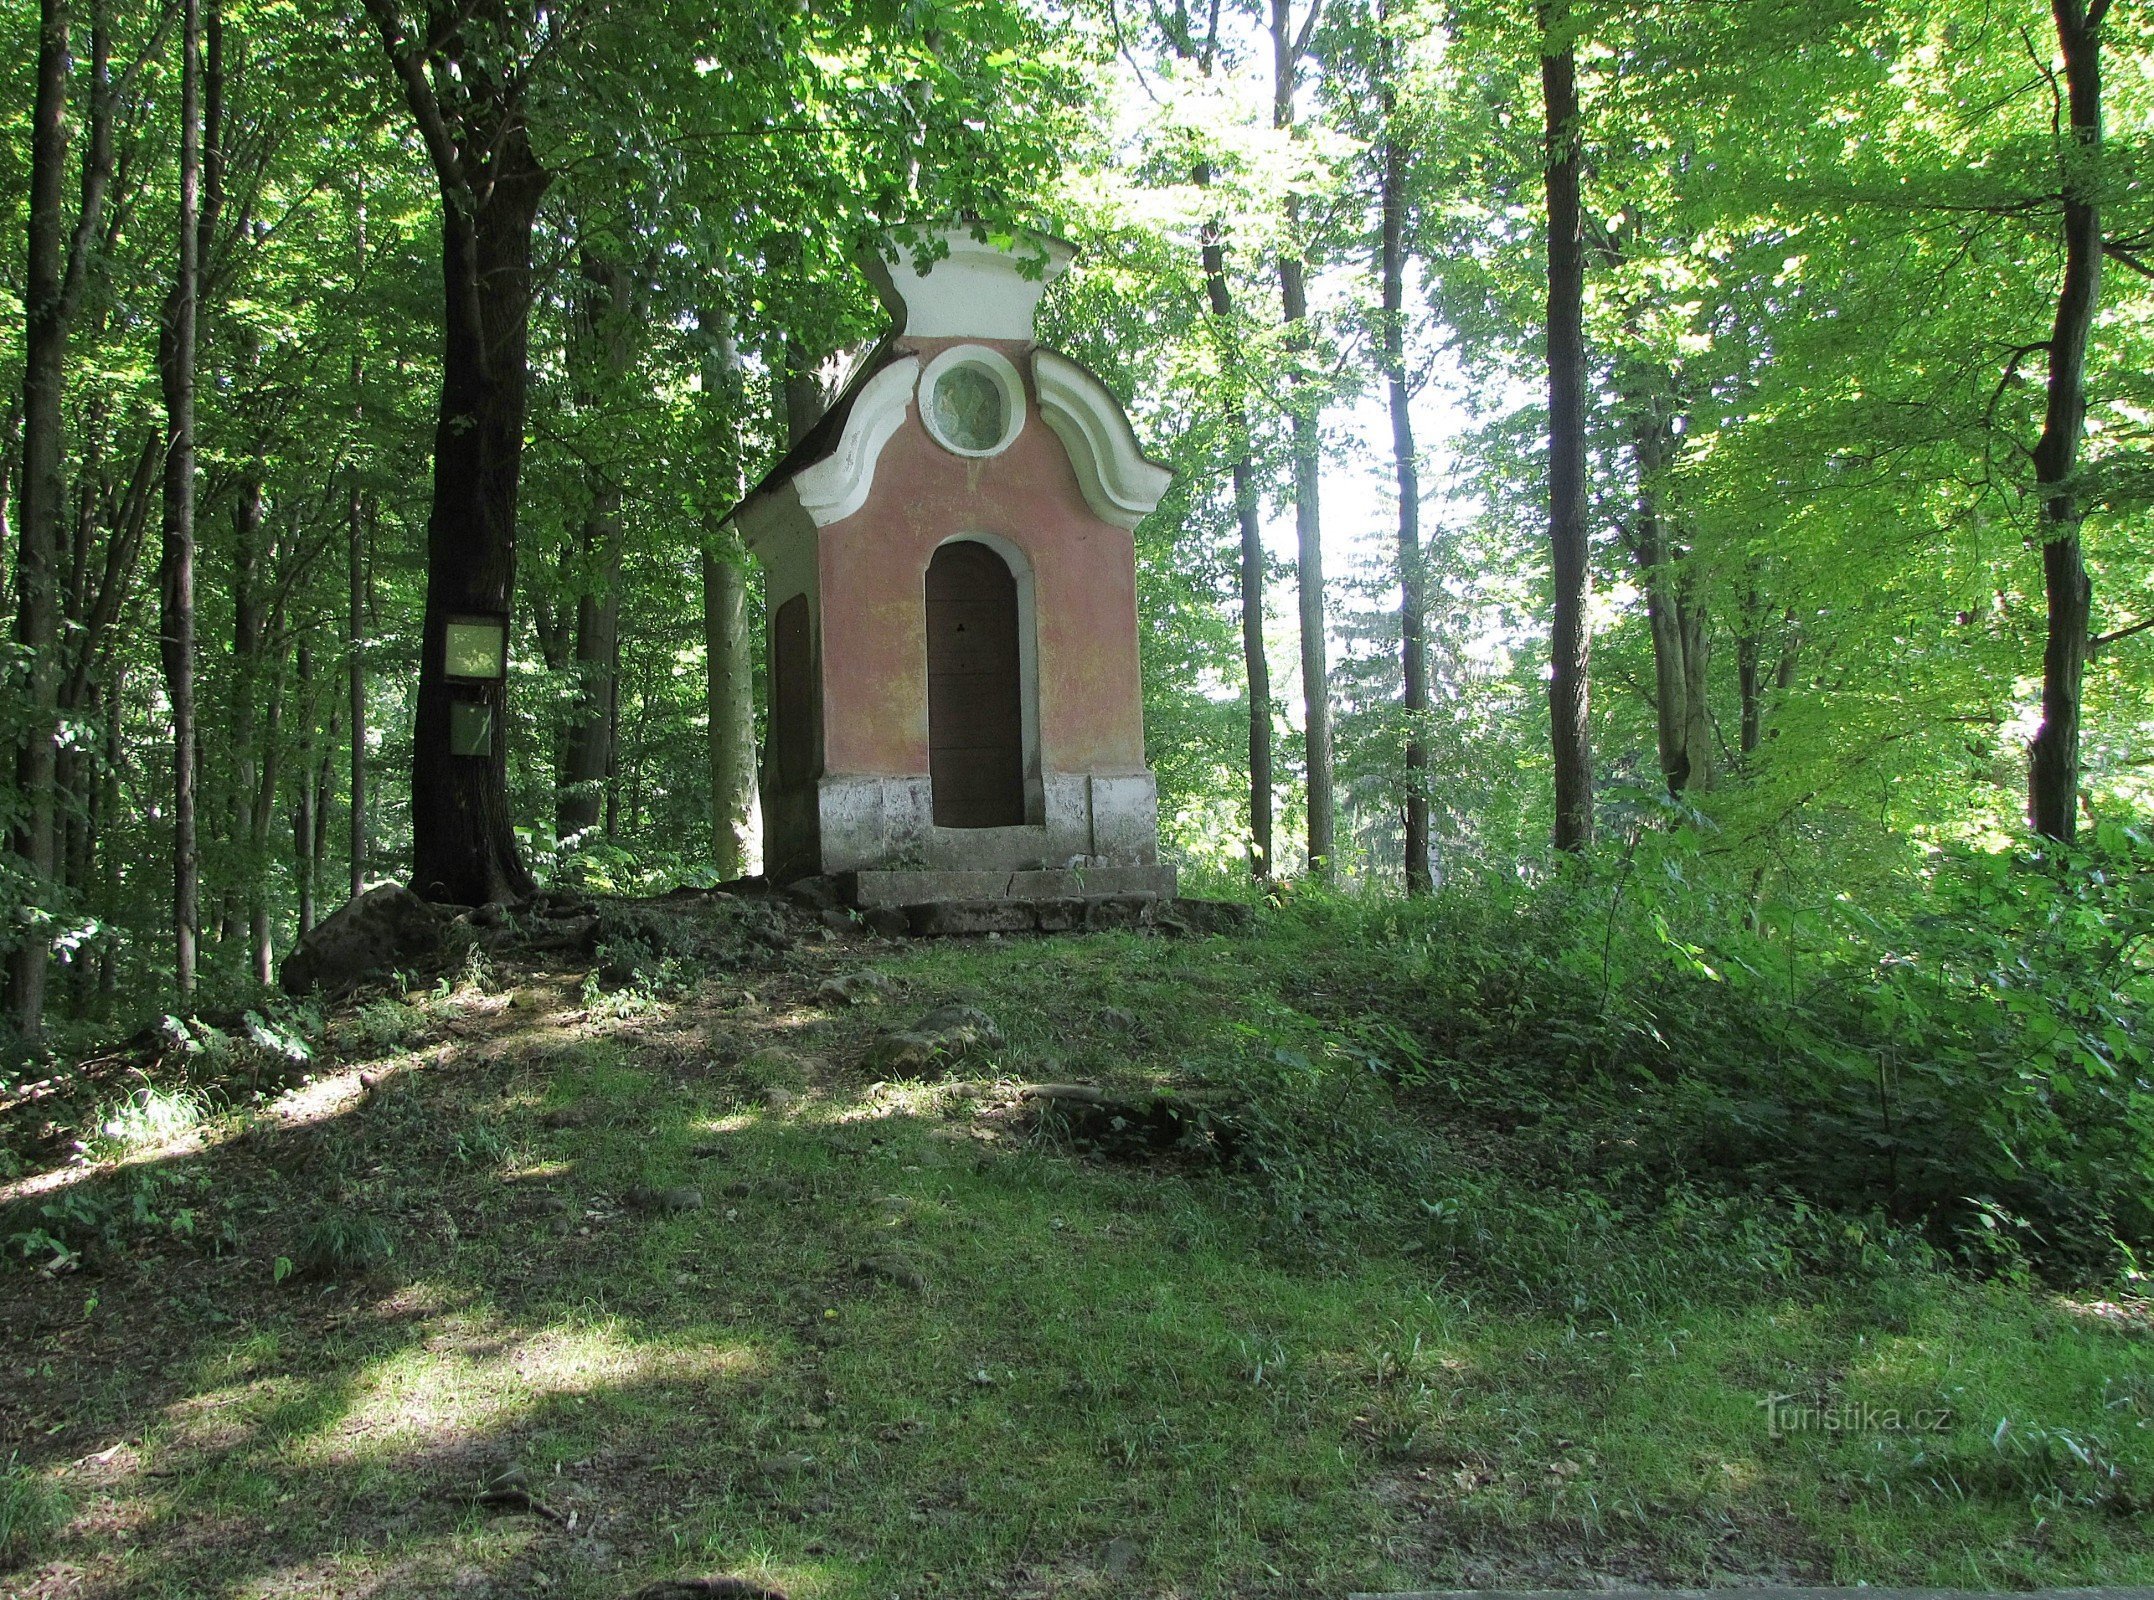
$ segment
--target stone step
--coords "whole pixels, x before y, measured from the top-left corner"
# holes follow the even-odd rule
[[[937,870],[865,870],[837,875],[835,887],[839,903],[865,909],[881,906],[917,906],[943,902],[1086,900],[1145,896],[1173,899],[1179,882],[1176,867],[1153,865],[999,871]]]

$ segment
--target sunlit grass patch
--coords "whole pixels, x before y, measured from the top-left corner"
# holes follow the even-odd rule
[[[206,1095],[186,1087],[146,1084],[104,1110],[95,1120],[95,1130],[84,1143],[84,1155],[96,1162],[125,1160],[153,1151],[196,1133],[216,1113]]]
[[[387,1460],[419,1443],[500,1433],[545,1407],[593,1404],[618,1407],[637,1390],[654,1386],[707,1387],[716,1394],[762,1370],[763,1358],[747,1341],[681,1338],[658,1342],[634,1338],[619,1322],[563,1323],[527,1332],[503,1328],[484,1316],[466,1316],[440,1329],[425,1345],[398,1349],[366,1362],[350,1381],[348,1402],[334,1415],[325,1417],[303,1459],[319,1462]]]

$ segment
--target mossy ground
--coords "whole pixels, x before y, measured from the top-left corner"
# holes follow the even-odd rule
[[[1428,1238],[1358,1217],[1352,1195],[1393,1181],[1384,1171],[1294,1172],[1323,1142],[1235,1171],[1190,1151],[1116,1160],[1039,1135],[1005,1093],[1021,1080],[1230,1081],[1240,1060],[1293,1072],[1342,1036],[1319,971],[1263,926],[1245,938],[1174,941],[1123,936],[901,945],[810,936],[760,970],[708,972],[679,994],[595,994],[579,969],[518,965],[408,1007],[377,998],[306,1084],[176,1137],[10,1184],[17,1219],[69,1193],[121,1221],[75,1273],[0,1269],[0,1432],[12,1457],[0,1590],[18,1596],[622,1595],[650,1577],[727,1572],[773,1580],[798,1597],[1341,1594],[1354,1589],[1780,1580],[1989,1586],[2154,1582],[2154,1330],[2145,1308],[1887,1265],[1843,1281],[1742,1265],[1713,1212],[1650,1234],[1659,1261],[1620,1274],[1666,1292],[1605,1296],[1586,1248],[1573,1294],[1548,1271],[1438,1247],[1463,1236],[1453,1200],[1427,1195]],[[861,1061],[875,1033],[958,999],[994,1015],[1009,1042],[938,1082],[872,1082]],[[1421,1126],[1413,1100],[1364,1075],[1341,1086],[1389,1135],[1435,1152],[1409,1178],[1488,1167],[1489,1135]],[[301,1259],[326,1215],[379,1222],[395,1252],[372,1266]],[[1869,1425],[1773,1427],[1760,1403],[1779,1394]],[[475,1496],[510,1468],[554,1518]],[[871,967],[891,990],[845,1005],[817,985]],[[694,1187],[701,1210],[650,1203]]]

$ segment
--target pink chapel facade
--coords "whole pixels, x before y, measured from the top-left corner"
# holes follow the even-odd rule
[[[733,518],[766,574],[770,725],[761,777],[767,875],[777,884],[825,874],[1076,874],[1117,890],[1173,894],[1174,870],[1158,866],[1156,782],[1145,764],[1133,529],[1165,493],[1171,474],[1144,456],[1119,402],[1093,373],[1034,340],[1036,303],[1075,254],[1063,241],[1029,234],[1004,251],[959,228],[938,235],[948,254],[924,265],[912,249],[864,264],[895,324],[817,425],[744,500]]]

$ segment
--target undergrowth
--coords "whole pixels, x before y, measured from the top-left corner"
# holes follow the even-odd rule
[[[2138,837],[2111,829],[2100,849],[2035,857],[1944,855],[1894,896],[1892,912],[1839,895],[1806,906],[1714,882],[1700,870],[1697,840],[1679,831],[1638,835],[1536,885],[1494,875],[1455,882],[1428,900],[1303,894],[1271,918],[1251,957],[1329,1027],[1334,1066],[1366,1065],[1466,1145],[1497,1156],[1502,1178],[1453,1177],[1468,1199],[1430,1195],[1435,1251],[1462,1250],[1460,1215],[1500,1213],[1503,1234],[1535,1231],[1536,1193],[1564,1192],[1553,1238],[1678,1206],[1745,1207],[1743,1234],[1773,1215],[1800,1253],[1859,1256],[1913,1230],[1980,1271],[2076,1277],[2135,1271],[2154,1236],[2154,1050],[2146,1029],[2154,903],[2154,853]],[[1259,1060],[1255,1080],[1278,1082],[1276,1067]],[[1515,1256],[1518,1239],[1489,1247]]]

